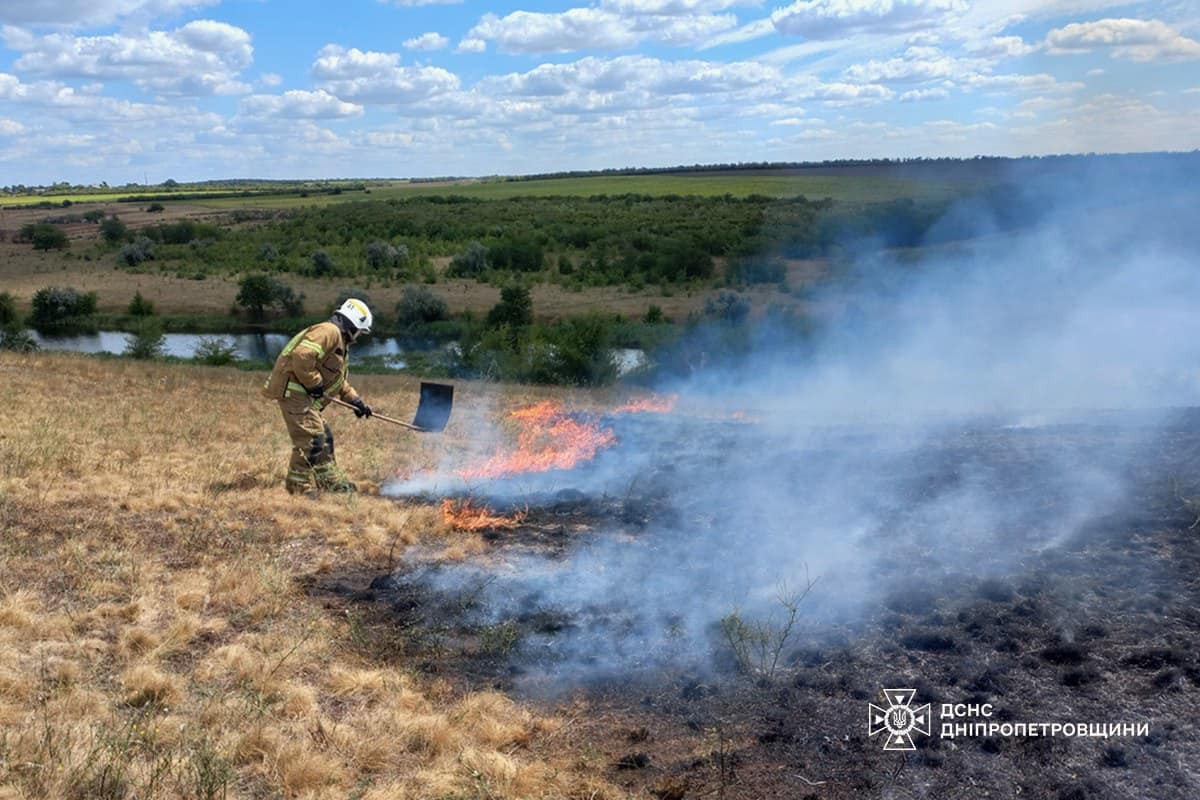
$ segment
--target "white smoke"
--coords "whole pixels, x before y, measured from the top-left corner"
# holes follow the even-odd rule
[[[809,301],[823,319],[819,331],[802,343],[782,334],[742,359],[662,385],[682,397],[678,414],[612,421],[621,443],[584,469],[477,488],[484,496],[539,495],[570,487],[619,509],[605,529],[582,539],[566,559],[515,556],[501,572],[488,565],[434,567],[418,575],[429,587],[450,592],[478,583],[483,599],[473,620],[487,624],[553,612],[568,623],[524,639],[524,652],[542,653],[549,673],[569,681],[669,665],[707,665],[719,640],[715,623],[733,611],[763,617],[778,612],[778,587],[820,577],[802,612],[807,634],[832,624],[849,624],[908,586],[1019,573],[1039,554],[1078,537],[1095,521],[1122,512],[1129,500],[1130,466],[1177,407],[1195,404],[1200,386],[1200,279],[1198,237],[1177,193],[1119,174],[1070,180],[1064,194],[1042,187],[1029,190],[1040,211],[1035,225],[998,231],[986,217],[971,220],[980,236],[926,253],[917,265],[887,254],[864,257]],[[690,408],[752,409],[754,422],[718,421],[688,414]],[[953,213],[959,227],[973,211],[969,206]],[[399,486],[400,494],[438,486]]]

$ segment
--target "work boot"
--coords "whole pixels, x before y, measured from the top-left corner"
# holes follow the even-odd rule
[[[356,492],[357,488],[354,483],[350,482],[345,474],[335,462],[327,462],[313,468],[318,488],[325,491],[351,493]]]
[[[296,495],[303,494],[309,491],[312,486],[312,474],[311,470],[302,471],[289,469],[285,483],[285,486],[289,494]]]

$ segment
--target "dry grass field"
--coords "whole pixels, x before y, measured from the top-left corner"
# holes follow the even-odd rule
[[[476,547],[475,535],[448,531],[434,510],[366,495],[292,499],[281,488],[288,444],[275,404],[257,398],[258,376],[238,371],[96,360],[66,355],[0,355],[0,373],[11,388],[0,443],[0,798],[220,798],[261,797],[452,798],[599,798],[624,796],[603,780],[570,722],[537,714],[496,692],[474,691],[447,678],[419,674],[393,644],[398,634],[357,611],[305,590],[318,578],[343,569],[386,568],[406,543],[425,542],[454,559]],[[360,486],[383,479],[394,469],[430,464],[440,448],[463,447],[460,421],[441,438],[422,438],[333,411],[340,460]],[[411,413],[417,393],[411,378],[368,376],[355,381],[372,403],[401,417]],[[465,392],[454,413],[462,421],[531,396],[480,386]]]

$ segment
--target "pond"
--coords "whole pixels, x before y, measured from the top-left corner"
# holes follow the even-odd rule
[[[235,355],[240,359],[273,361],[290,339],[290,335],[274,333],[212,334],[168,333],[164,337],[164,354],[181,358],[192,358],[202,340],[216,339],[235,349]],[[120,331],[99,331],[93,334],[82,334],[63,336],[46,336],[29,329],[28,332],[43,350],[122,354],[133,335]],[[416,352],[429,352],[438,348],[437,344],[429,340],[376,337],[372,336],[355,345],[352,353],[357,357],[382,356],[390,368],[401,369],[407,365],[403,356]],[[646,363],[645,352],[639,349],[620,348],[613,351],[620,375],[641,367]],[[457,347],[456,343],[444,346]]]

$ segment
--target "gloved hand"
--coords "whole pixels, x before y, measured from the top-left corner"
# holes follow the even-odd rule
[[[307,393],[313,400],[320,400],[324,395],[324,388],[323,384],[318,384],[317,386],[305,388]]]
[[[354,406],[354,412],[357,418],[371,417],[374,411],[360,398],[351,401],[351,405]]]

